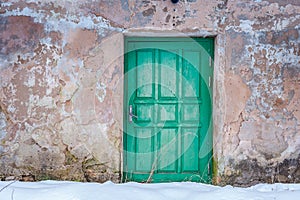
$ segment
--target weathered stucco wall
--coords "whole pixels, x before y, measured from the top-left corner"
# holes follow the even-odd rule
[[[123,40],[124,34],[136,34],[143,32],[162,34],[166,32],[196,36],[215,36],[214,115],[214,139],[215,183],[248,185],[258,182],[300,182],[300,32],[300,2],[295,0],[247,0],[181,0],[177,5],[168,0],[103,0],[93,1],[79,0],[75,1],[63,0],[27,1],[5,0],[1,2],[0,15],[0,177],[5,178],[11,176],[23,179],[42,179],[49,178],[93,181],[120,180],[122,156]]]

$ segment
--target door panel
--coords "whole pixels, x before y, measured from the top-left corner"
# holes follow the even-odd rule
[[[154,57],[153,52],[152,50],[142,50],[136,52],[136,56],[137,66],[142,66],[136,68],[138,78],[136,78],[137,84],[137,97],[141,97],[142,98],[147,97],[151,98],[153,94],[153,91],[152,84],[154,80],[153,77],[153,55]],[[150,84],[145,84],[145,83],[149,83]]]
[[[184,181],[211,182],[212,135],[211,120],[212,107],[211,96],[212,92],[210,80],[214,71],[209,61],[213,58],[213,38],[204,39],[178,38],[125,38],[125,58],[124,107],[124,166],[123,181],[153,182]]]
[[[183,94],[183,98],[196,98],[194,97],[200,98],[199,90],[200,84],[200,79],[199,68],[195,68],[200,65],[200,61],[201,53],[198,51],[184,51],[183,53],[183,57],[189,60],[184,60],[182,74],[183,79],[182,90]]]
[[[178,76],[177,72],[178,72],[177,68],[178,66],[177,57],[178,57],[176,53],[171,52],[167,51],[158,50],[159,62],[160,67],[158,67],[159,73],[159,78],[158,82],[159,86],[159,99],[168,98],[176,98],[178,94],[177,81],[178,83]]]
[[[158,141],[159,145],[159,149],[157,157],[158,159],[158,168],[157,166],[158,173],[163,172],[168,172],[175,173],[176,171],[176,167],[177,159],[178,155],[177,150],[178,143],[177,138],[177,134],[178,130],[175,128],[165,128],[164,130],[163,128],[159,134],[159,139]]]
[[[136,151],[140,153],[136,154],[135,160],[136,164],[136,171],[143,172],[147,172],[151,171],[153,160],[153,156],[155,156],[151,153],[153,149],[152,149],[154,141],[153,140],[152,133],[152,129],[150,128],[137,128],[136,131],[136,136],[135,140],[136,144]]]
[[[184,153],[182,156],[182,172],[193,172],[198,171],[199,167],[198,150],[199,152],[199,132],[198,128],[183,128],[182,131],[182,149]]]

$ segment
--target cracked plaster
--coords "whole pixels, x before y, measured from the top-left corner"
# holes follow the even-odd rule
[[[215,178],[216,183],[252,185],[256,180],[293,182],[299,180],[300,172],[291,169],[300,165],[299,157],[300,149],[299,126],[300,114],[300,80],[299,59],[300,5],[295,1],[279,1],[273,0],[247,1],[207,0],[181,1],[176,5],[168,1],[121,1],[47,0],[42,2],[34,0],[19,1],[15,0],[7,1],[3,0],[0,9],[0,140],[0,177],[30,175],[37,179],[50,178],[93,181],[120,180],[122,143],[122,107],[123,87],[122,83],[123,69],[123,34],[143,32],[177,32],[185,35],[204,36],[216,36],[214,87],[214,158],[217,164]],[[286,166],[282,170],[276,171],[279,166]]]

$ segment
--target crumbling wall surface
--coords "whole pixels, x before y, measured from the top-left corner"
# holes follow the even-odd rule
[[[228,1],[226,9],[228,14],[224,16],[224,22],[226,38],[226,61],[224,71],[225,86],[224,93],[225,113],[223,126],[222,147],[219,157],[222,161],[219,167],[222,172],[223,181],[246,185],[262,182],[300,182],[300,120],[299,116],[300,56],[299,36],[300,26],[300,6],[298,1],[269,1],[238,2]]]
[[[27,1],[8,1],[1,4],[0,27],[0,57],[1,61],[0,76],[0,116],[1,132],[0,157],[1,163],[0,174],[4,176],[27,177],[34,179],[61,179],[103,182],[107,180],[120,181],[121,129],[122,124],[116,113],[123,109],[119,100],[123,92],[119,90],[118,83],[122,75],[122,39],[121,28],[112,26],[108,20],[84,10],[82,2],[65,1],[49,2]]]
[[[154,32],[174,32],[197,36],[216,36],[214,87],[214,142],[215,183],[246,185],[262,182],[300,182],[300,47],[300,3],[295,0],[231,0],[180,0],[178,4],[173,4],[168,0],[98,0],[92,1],[46,0],[42,1],[28,0],[3,0],[0,9],[0,175],[4,178],[10,176],[40,179],[51,178],[102,182],[107,180],[120,181],[120,176],[122,155],[123,37],[123,33]]]

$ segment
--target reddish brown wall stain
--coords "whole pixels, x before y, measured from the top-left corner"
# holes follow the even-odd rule
[[[26,16],[11,16],[7,17],[1,17],[1,31],[0,35],[1,41],[1,53],[6,54],[15,51],[19,51],[33,49],[38,43],[40,38],[43,38],[45,34],[44,33],[43,25],[38,23],[33,23],[33,18]]]

